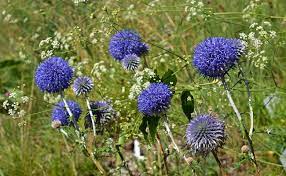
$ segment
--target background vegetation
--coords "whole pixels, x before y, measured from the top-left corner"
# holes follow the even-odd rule
[[[137,82],[134,73],[125,71],[119,62],[115,61],[108,53],[108,43],[112,34],[121,29],[127,28],[136,30],[150,47],[150,53],[145,58],[149,68],[156,71],[162,76],[168,69],[175,71],[178,81],[175,94],[168,115],[176,141],[186,154],[190,155],[186,146],[185,131],[188,120],[181,109],[180,94],[185,89],[190,90],[195,100],[195,114],[211,112],[216,114],[227,123],[228,140],[218,154],[227,175],[254,175],[257,171],[247,155],[241,152],[241,147],[248,142],[241,138],[235,116],[227,100],[222,86],[218,81],[206,79],[197,73],[191,65],[193,50],[197,43],[208,37],[217,36],[240,38],[248,42],[248,49],[251,53],[241,58],[241,65],[246,76],[250,83],[253,101],[255,129],[253,139],[260,175],[286,175],[279,159],[286,147],[286,114],[285,110],[286,82],[286,19],[285,14],[286,0],[231,0],[205,0],[203,6],[200,1],[180,0],[131,0],[127,1],[119,0],[91,1],[83,2],[68,0],[0,0],[0,102],[18,102],[16,114],[9,115],[10,107],[0,107],[0,175],[100,175],[91,159],[84,154],[76,143],[66,140],[60,132],[51,128],[50,115],[52,106],[57,100],[57,96],[45,95],[38,90],[34,83],[33,75],[38,64],[45,58],[51,55],[64,57],[75,67],[77,75],[89,75],[93,77],[96,86],[90,97],[96,100],[110,100],[119,115],[115,122],[106,128],[103,134],[96,139],[96,157],[110,175],[122,175],[127,174],[116,151],[116,144],[121,144],[120,148],[134,175],[166,175],[160,147],[157,143],[153,145],[146,143],[139,129],[142,117],[137,111],[136,100],[130,96],[130,88]],[[212,154],[205,158],[194,158],[190,167],[177,156],[161,124],[159,130],[163,147],[169,154],[167,158],[169,169],[169,175],[217,175],[219,169]],[[226,78],[232,87],[234,98],[246,122],[249,122],[247,93],[243,82],[239,80],[239,69],[233,69]],[[139,160],[132,155],[132,142],[135,138],[140,141],[145,160]],[[71,99],[78,100],[84,107],[84,101],[75,97],[69,88],[66,95]],[[30,99],[26,102],[22,100],[26,95]],[[83,116],[88,112],[85,108]]]

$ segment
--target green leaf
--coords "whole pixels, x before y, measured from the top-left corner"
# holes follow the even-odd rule
[[[143,134],[144,135],[144,139],[148,142],[154,143],[156,138],[157,128],[159,124],[160,117],[158,116],[151,116],[153,117],[148,116],[144,116],[142,120],[142,122],[139,128],[140,130]],[[149,132],[149,134],[146,130],[148,126]]]
[[[175,86],[177,82],[177,79],[175,74],[174,71],[173,71],[169,69],[168,70],[168,71],[164,73],[164,74],[161,79],[162,82],[167,84],[171,86]]]
[[[194,112],[194,99],[189,90],[184,90],[181,95],[181,105],[184,113],[190,121],[192,119],[191,114],[192,113]]]
[[[148,122],[148,126],[150,134],[151,142],[154,143],[156,138],[157,128],[159,124],[160,117],[159,116],[155,116],[153,117],[149,117]]]
[[[150,79],[150,83],[153,83],[160,82],[161,79],[160,78],[157,72],[157,69],[154,70],[155,76]]]
[[[7,69],[5,68],[10,67],[18,65],[22,63],[23,62],[19,60],[15,60],[9,59],[10,60],[6,60],[0,61],[0,69]]]
[[[145,140],[148,141],[148,134],[146,130],[146,129],[148,125],[148,119],[149,117],[148,116],[144,116],[142,120],[141,124],[139,128],[139,130],[143,133],[144,137]]]

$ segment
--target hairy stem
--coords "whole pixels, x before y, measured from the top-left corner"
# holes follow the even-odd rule
[[[252,102],[250,89],[249,82],[245,77],[244,73],[241,67],[240,66],[239,64],[240,73],[244,82],[244,83],[246,87],[248,98],[249,113],[250,117],[250,124],[249,137],[251,138],[253,134],[254,125],[254,121],[253,108],[251,102]]]
[[[181,157],[182,155],[184,159],[187,164],[189,165],[189,163],[186,157],[184,157],[186,156],[182,154],[174,139],[173,135],[170,129],[169,125],[167,121],[167,117],[165,115],[164,121],[163,123],[166,129],[167,133],[167,134],[170,138],[174,147],[174,148]]]
[[[93,116],[94,118],[93,114],[90,104],[89,98],[87,96],[86,98],[86,102],[89,112],[92,124],[93,132],[94,136],[96,136],[96,131],[95,122]]]
[[[245,135],[246,136],[248,143],[252,156],[251,155],[252,160],[257,168],[256,156],[255,158],[255,156],[253,144],[251,138],[250,138],[246,128],[245,127],[242,121],[242,119],[241,115],[236,106],[233,100],[228,86],[225,80],[224,79],[223,77],[222,80],[221,78],[224,87],[227,94],[228,99],[230,104],[235,112],[236,115],[239,121],[240,127],[242,131],[243,135],[243,139]]]

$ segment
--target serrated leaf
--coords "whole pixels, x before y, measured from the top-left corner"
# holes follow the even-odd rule
[[[7,69],[5,68],[10,67],[18,65],[22,63],[22,61],[18,60],[14,60],[8,59],[10,60],[6,60],[0,61],[0,69]]]
[[[184,113],[190,121],[192,119],[191,115],[194,111],[194,99],[189,90],[184,90],[181,95],[181,105]]]
[[[164,73],[164,74],[161,79],[162,82],[171,86],[175,86],[177,82],[177,79],[175,74],[174,71],[173,71],[169,69],[168,70],[168,71]]]
[[[159,124],[160,117],[158,116],[152,116],[154,117],[149,117],[148,122],[148,127],[149,129],[151,142],[154,143],[156,138],[157,128]]]

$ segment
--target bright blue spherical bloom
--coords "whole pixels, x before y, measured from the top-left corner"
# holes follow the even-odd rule
[[[147,53],[149,49],[147,45],[148,44],[143,43],[141,38],[138,33],[135,32],[131,30],[121,30],[112,36],[112,37],[109,44],[109,51],[112,56],[113,57],[117,60],[121,61],[126,55],[130,54],[134,54],[138,56],[139,57]]]
[[[203,114],[198,116],[190,122],[187,128],[186,132],[187,142],[190,147],[193,154],[206,156],[209,152],[216,151],[218,147],[221,147],[224,143],[226,138],[225,131],[225,127],[224,122],[211,115],[207,114]]]
[[[140,59],[137,55],[133,54],[129,54],[125,56],[122,61],[121,60],[124,69],[130,71],[134,71],[138,69],[140,63]]]
[[[62,101],[58,103],[54,106],[52,113],[52,122],[60,122],[60,125],[65,126],[70,124],[70,123],[73,119],[70,119],[68,112],[65,107],[65,105],[63,101]],[[77,122],[79,118],[82,112],[82,111],[78,103],[74,102],[75,101],[68,100],[67,102],[68,106],[70,109],[73,115],[73,118],[75,118],[75,119]]]
[[[112,121],[116,117],[116,113],[112,106],[111,106],[109,102],[105,101],[91,101],[90,104],[90,106],[92,110],[92,112],[95,117],[96,118],[95,123],[99,125],[105,125]],[[92,128],[92,122],[90,118],[90,114],[88,113],[85,120],[85,127],[88,128]]]
[[[35,81],[37,86],[38,86],[41,91],[51,93],[56,93],[60,92],[69,87],[71,80],[73,76],[73,71],[72,67],[68,64],[68,62],[63,59],[59,57],[50,57],[42,62],[38,67],[35,73]]]
[[[158,115],[162,113],[166,112],[170,105],[172,96],[172,93],[170,89],[167,84],[161,83],[151,83],[146,89],[142,91],[140,95],[138,97],[138,107],[139,111],[145,115],[150,116]]]
[[[201,74],[208,77],[215,78],[223,77],[228,71],[230,69],[234,66],[243,52],[245,47],[239,39],[235,39],[219,37],[213,37],[205,40],[197,45],[194,51],[193,65]]]
[[[73,84],[73,91],[74,91],[76,95],[80,95],[84,94],[82,95],[89,93],[92,89],[94,85],[92,80],[91,78],[86,76],[84,76],[76,78]]]

